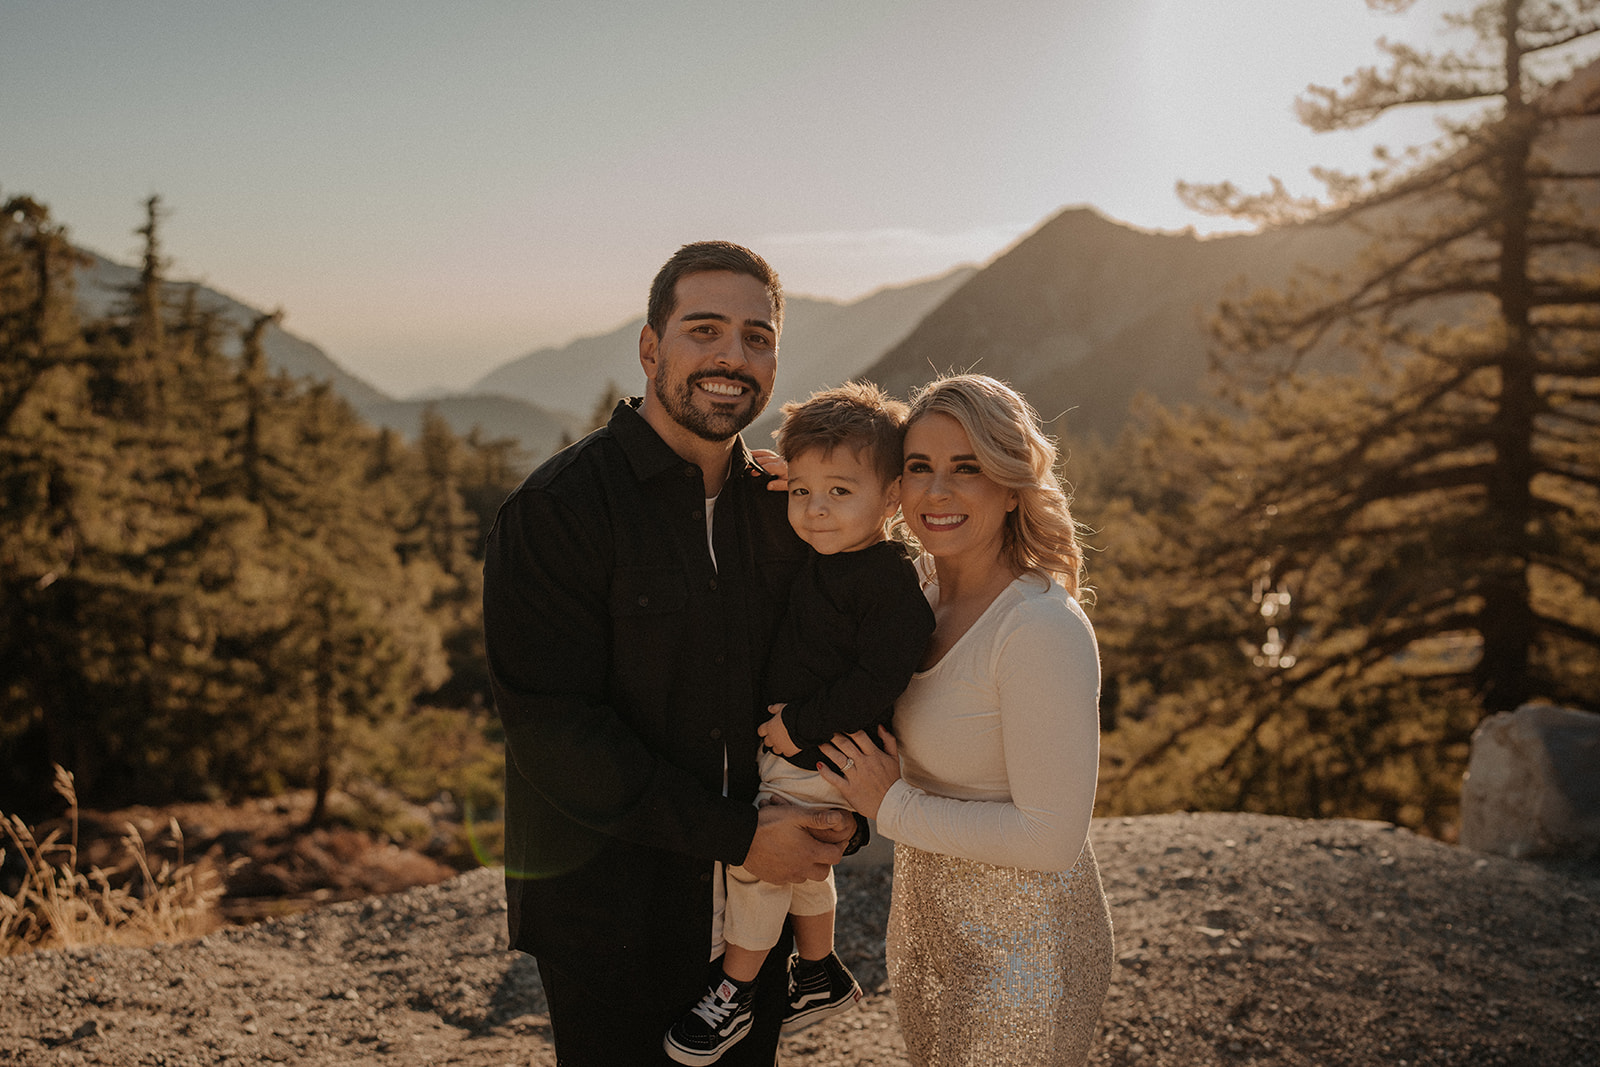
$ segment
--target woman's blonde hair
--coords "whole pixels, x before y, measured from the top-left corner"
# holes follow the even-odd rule
[[[967,434],[983,473],[996,483],[1016,492],[1019,505],[1006,515],[1002,551],[1015,568],[1049,572],[1071,595],[1079,594],[1084,559],[1067,496],[1056,474],[1057,449],[1053,440],[1043,433],[1038,415],[1028,402],[1006,383],[985,375],[964,374],[939,377],[914,392],[906,426],[936,412],[953,417]]]

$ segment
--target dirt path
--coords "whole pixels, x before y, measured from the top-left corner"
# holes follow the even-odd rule
[[[1206,813],[1096,821],[1093,831],[1116,924],[1118,962],[1093,1062],[1140,1067],[1200,1067],[1207,1064],[1600,1067],[1600,863],[1539,865],[1477,855],[1376,823]],[[504,898],[498,873],[483,869],[437,885],[346,903],[155,949],[65,950],[0,960],[0,1064],[191,1065],[286,1063],[322,1067],[367,1063],[412,1067],[554,1064],[532,961],[503,950]],[[829,1067],[906,1064],[881,961],[890,872],[872,867],[840,871],[841,949],[870,993],[862,1009],[786,1040],[781,1062]]]

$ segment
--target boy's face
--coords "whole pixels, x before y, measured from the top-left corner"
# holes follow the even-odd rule
[[[865,449],[853,450],[845,444],[826,454],[820,449],[810,449],[788,461],[788,518],[795,532],[819,553],[826,554],[859,550],[884,539],[884,526],[899,506],[899,478],[884,486]]]

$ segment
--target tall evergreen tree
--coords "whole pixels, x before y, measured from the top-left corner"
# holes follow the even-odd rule
[[[488,532],[502,502],[521,481],[531,467],[528,456],[515,438],[487,439],[480,428],[475,426],[463,442],[465,455],[462,466],[460,486],[463,501],[476,519],[476,526],[472,535],[471,552],[474,559],[481,562]]]
[[[189,508],[196,451],[185,413],[165,403],[156,370],[164,356],[159,329],[130,328],[128,319],[79,330],[73,315],[56,304],[70,301],[70,288],[50,281],[54,268],[35,270],[35,298],[19,343],[7,339],[5,358],[13,404],[8,404],[3,448],[15,462],[5,492],[9,568],[8,637],[18,642],[17,670],[7,687],[8,701],[43,741],[49,760],[71,767],[87,796],[129,783],[171,752],[159,739],[179,733],[171,717],[189,680],[184,649],[194,631],[181,590],[190,583],[187,566],[196,530]],[[39,250],[65,246],[64,234],[49,231],[41,208],[27,242]]]
[[[73,576],[81,552],[76,510],[92,492],[93,472],[102,453],[95,440],[101,425],[89,408],[87,354],[73,309],[72,276],[78,257],[45,206],[28,197],[12,197],[0,209],[0,664],[6,664],[0,683],[0,748],[6,755],[4,775],[30,805],[48,796],[48,776],[33,772],[52,759],[75,769],[86,769],[88,737],[70,726],[71,709],[86,696],[73,645],[39,641],[40,635],[59,635],[70,642],[80,635]]]
[[[1400,107],[1484,102],[1478,115],[1444,122],[1445,138],[1428,153],[1385,156],[1368,176],[1327,175],[1329,203],[1243,194],[1231,185],[1183,189],[1192,203],[1269,224],[1340,224],[1363,230],[1371,244],[1348,270],[1307,272],[1287,288],[1226,302],[1217,318],[1218,363],[1249,420],[1166,420],[1154,430],[1162,452],[1130,459],[1129,485],[1143,483],[1151,541],[1165,553],[1146,570],[1182,587],[1187,616],[1145,597],[1147,620],[1123,620],[1130,683],[1190,689],[1127,758],[1146,767],[1164,762],[1176,737],[1211,774],[1219,803],[1289,803],[1398,817],[1406,792],[1431,798],[1408,818],[1438,824],[1447,817],[1469,733],[1481,715],[1537,698],[1600,707],[1600,195],[1600,162],[1593,155],[1600,104],[1600,67],[1570,69],[1600,32],[1597,0],[1488,0],[1448,20],[1471,44],[1435,54],[1387,43],[1388,68],[1361,70],[1340,89],[1310,89],[1298,111],[1313,130],[1354,127]],[[1311,374],[1307,357],[1332,350],[1360,357],[1359,374]],[[1165,483],[1151,473],[1162,462],[1189,469],[1183,484]],[[1202,682],[1174,677],[1184,660],[1213,673]],[[1405,0],[1370,0],[1369,6],[1402,11]],[[1154,665],[1159,643],[1179,654]]]

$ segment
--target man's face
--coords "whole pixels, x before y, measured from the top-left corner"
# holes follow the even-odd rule
[[[747,426],[766,408],[775,378],[778,339],[772,305],[765,287],[752,276],[729,271],[708,271],[686,275],[676,283],[676,305],[659,338],[648,325],[641,334],[641,363],[652,385],[646,400],[646,416],[652,406],[691,434],[711,442],[727,441]]]

